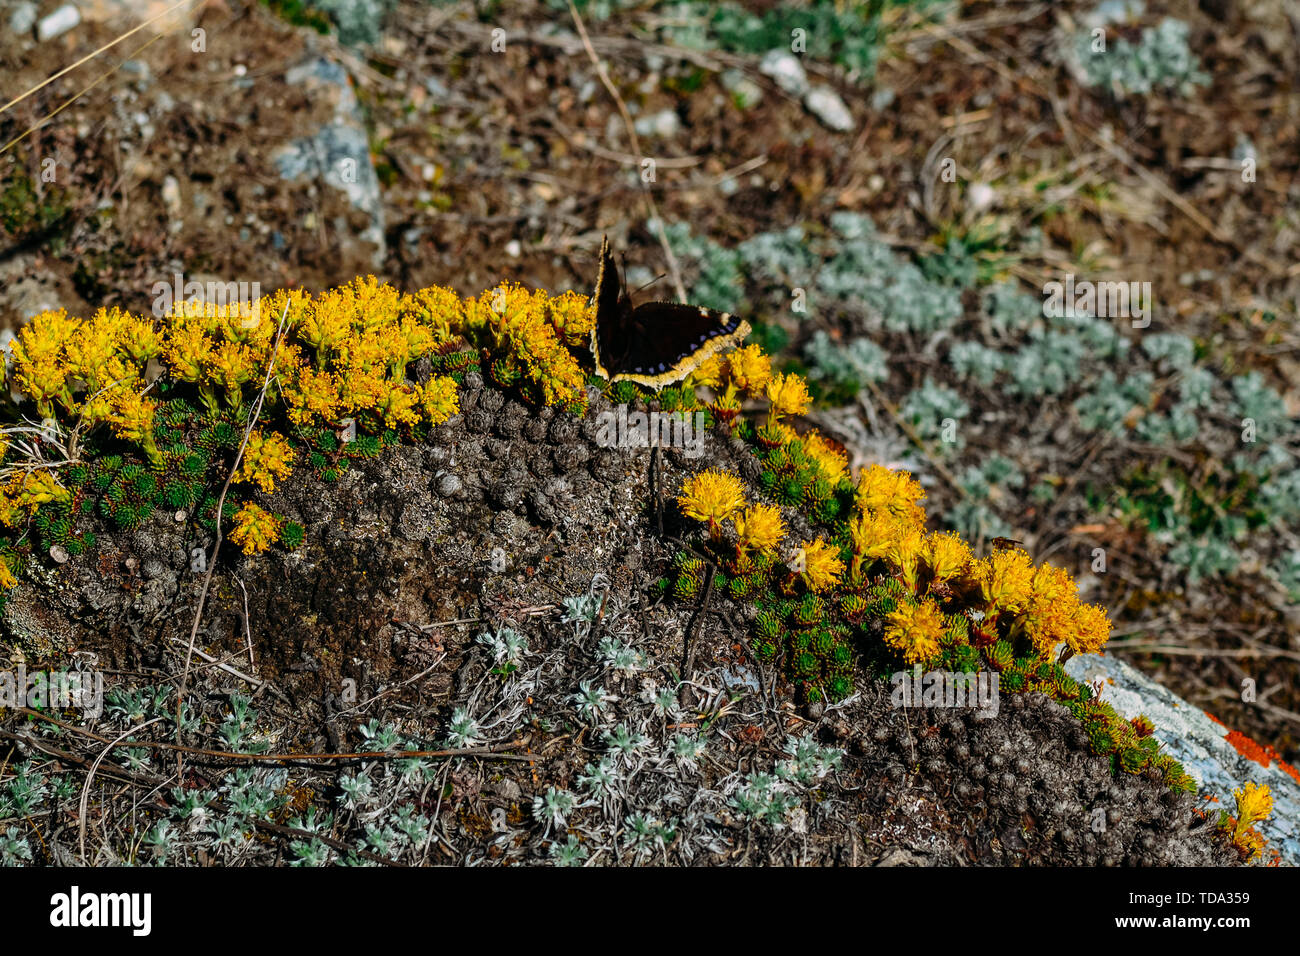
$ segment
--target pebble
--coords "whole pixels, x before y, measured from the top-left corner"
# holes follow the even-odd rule
[[[181,194],[178,180],[173,176],[169,175],[164,178],[161,191],[161,197],[166,209],[173,219],[181,217]]]
[[[9,22],[9,29],[14,33],[20,35],[26,35],[30,34],[36,22],[38,11],[37,4],[24,0],[15,5],[10,15]]]
[[[668,108],[652,115],[644,117],[636,121],[635,125],[637,133],[642,136],[655,136],[666,139],[674,136],[680,131],[681,125],[680,119],[675,111]]]
[[[972,184],[969,189],[967,198],[972,212],[982,212],[991,207],[996,197],[996,192],[989,184],[976,182]]]
[[[811,112],[825,125],[834,130],[843,132],[856,128],[852,115],[839,95],[828,87],[820,86],[808,91],[804,99],[804,105]]]
[[[788,51],[774,50],[765,55],[759,65],[759,72],[769,77],[786,93],[801,98],[809,92],[809,85],[806,73],[798,57]]]
[[[39,21],[37,25],[37,38],[41,43],[54,38],[78,26],[81,21],[81,16],[76,6],[66,3]]]

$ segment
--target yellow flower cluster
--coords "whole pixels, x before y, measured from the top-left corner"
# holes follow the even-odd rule
[[[0,487],[0,524],[13,528],[22,525],[41,505],[52,502],[64,502],[70,500],[71,494],[67,489],[60,485],[50,469],[38,469],[27,471],[16,471]]]
[[[747,506],[742,481],[735,475],[710,469],[699,473],[687,479],[677,500],[684,515],[707,524],[713,537],[717,538],[721,533],[723,521],[732,520],[737,533],[738,557],[742,558],[754,552],[770,557],[775,554],[786,533],[786,526],[778,507],[760,502]]]
[[[819,537],[811,542],[803,541],[799,555],[798,564],[801,568],[800,574],[807,588],[814,593],[823,592],[838,584],[844,569],[844,564],[834,549]]]
[[[740,479],[735,475],[710,469],[701,472],[687,479],[677,500],[684,514],[692,519],[707,523],[713,533],[718,533],[722,522],[731,518],[745,506],[744,487]]]
[[[909,520],[912,524],[923,525],[925,520],[924,512],[918,502],[926,496],[923,488],[908,472],[901,470],[892,470],[878,464],[874,464],[861,470],[855,493],[855,502],[863,512],[883,512]]]
[[[288,478],[295,455],[285,438],[277,433],[267,433],[260,429],[250,435],[237,479],[244,482],[252,482],[268,494],[274,491],[276,482]]]
[[[691,374],[690,383],[717,389],[726,386],[723,394],[718,400],[725,407],[739,408],[739,395],[744,394],[754,398],[761,397],[772,376],[771,360],[756,344],[735,349],[729,353],[711,355]]]
[[[806,380],[799,375],[782,373],[774,376],[766,383],[766,394],[771,405],[769,414],[770,420],[775,421],[780,417],[790,415],[803,415],[811,404],[811,396],[808,390]]]
[[[589,334],[593,319],[586,298],[571,292],[552,297],[542,290],[532,291],[518,285],[505,284],[465,303],[464,325],[466,337],[473,343],[515,366],[540,393],[541,400],[547,405],[562,405],[577,411],[585,410],[585,376],[574,354],[564,343],[585,331]]]
[[[929,555],[924,512],[917,503],[925,494],[921,487],[906,471],[893,471],[875,464],[861,470],[854,495],[855,509],[848,522],[849,535],[853,545],[853,556],[850,568],[851,579],[858,582],[872,562],[884,560],[912,591],[917,590],[922,558]],[[946,561],[952,559],[951,548],[940,542],[940,552]]]
[[[1223,825],[1228,831],[1230,839],[1240,849],[1247,860],[1253,860],[1261,856],[1265,843],[1263,835],[1255,828],[1255,824],[1262,822],[1272,814],[1274,807],[1270,788],[1266,785],[1260,785],[1249,781],[1244,787],[1234,790],[1234,799],[1236,811],[1235,819],[1229,816]]]
[[[235,526],[230,535],[231,541],[240,547],[245,555],[250,555],[264,550],[274,544],[279,535],[281,519],[252,503],[248,503],[237,512],[234,519]]]
[[[1049,565],[1033,566],[1028,554],[1019,549],[995,551],[988,557],[969,566],[969,577],[977,586],[987,612],[991,615],[1006,613],[1014,616],[1013,633],[1024,635],[1040,656],[1047,657],[1062,642],[1075,654],[1095,653],[1108,641],[1111,625],[1104,608],[1080,603],[1076,584],[1067,571]]]
[[[773,555],[786,532],[785,523],[777,506],[761,503],[757,503],[746,508],[744,512],[736,516],[734,521],[742,552],[753,550],[765,555]]]
[[[906,601],[900,602],[897,608],[886,616],[884,639],[889,646],[899,652],[908,664],[925,663],[937,655],[941,649],[940,641],[944,634],[944,616],[935,602],[928,598],[916,604]]]
[[[41,418],[55,418],[60,411],[84,425],[107,424],[117,436],[140,445],[153,462],[160,457],[153,440],[153,415],[157,402],[144,394],[146,386],[143,375],[147,362],[159,353],[158,338],[150,323],[115,309],[101,309],[88,320],[69,317],[64,309],[41,312],[31,318],[12,343],[16,387],[34,401]]]
[[[387,428],[411,428],[423,420],[436,425],[450,415],[437,415],[446,398],[429,406],[421,389],[407,382],[408,366],[419,359],[454,347],[463,313],[460,299],[448,290],[432,288],[407,296],[369,276],[314,297],[280,291],[260,309],[271,333],[283,309],[292,334],[277,366],[288,417],[293,423],[336,422],[362,413]]]
[[[844,451],[816,431],[810,431],[801,437],[805,452],[828,480],[834,488],[849,476],[848,459]]]

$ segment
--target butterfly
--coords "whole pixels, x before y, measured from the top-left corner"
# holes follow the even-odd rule
[[[628,380],[657,390],[682,380],[711,356],[738,345],[751,331],[749,323],[735,315],[697,306],[657,301],[634,306],[624,288],[607,237],[602,242],[599,271],[593,296],[597,312],[590,343],[597,374],[613,382]]]

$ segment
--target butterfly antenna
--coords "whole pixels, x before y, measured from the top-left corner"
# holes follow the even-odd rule
[[[636,294],[643,290],[667,277],[668,273],[661,273],[637,289],[633,294]]]

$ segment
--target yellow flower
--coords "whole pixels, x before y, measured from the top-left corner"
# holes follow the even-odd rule
[[[293,423],[301,426],[309,424],[314,420],[330,422],[337,420],[341,413],[338,381],[332,373],[318,370],[306,364],[299,364],[285,377],[284,392],[288,405],[288,416]]]
[[[747,508],[734,519],[742,550],[753,549],[768,555],[772,555],[787,531],[779,509],[775,506],[761,503],[757,503]]]
[[[770,415],[774,418],[785,415],[800,415],[806,412],[811,403],[811,397],[808,391],[806,382],[802,377],[795,374],[777,374],[766,383],[766,393],[771,405]]]
[[[573,292],[566,292],[551,299],[548,304],[548,311],[551,324],[564,343],[571,347],[585,347],[588,343],[595,319],[595,310],[590,307],[587,297]]]
[[[1014,612],[1022,611],[1033,594],[1033,569],[1028,554],[1021,550],[996,550],[992,555],[972,565],[972,572],[979,586],[984,602],[990,610],[995,609]]]
[[[44,311],[33,316],[11,343],[15,369],[15,382],[20,390],[35,402],[42,417],[54,417],[53,401],[58,399],[66,406],[72,405],[71,392],[67,380],[69,371],[66,350],[80,320],[68,316],[64,309]]]
[[[919,563],[925,548],[925,540],[921,529],[913,527],[905,530],[891,540],[885,550],[884,559],[897,573],[904,584],[913,592],[917,591],[919,580]]]
[[[1273,801],[1270,788],[1266,785],[1259,785],[1253,782],[1247,782],[1243,788],[1234,790],[1234,799],[1237,811],[1237,833],[1267,818],[1273,813]]]
[[[716,388],[720,386],[725,358],[720,354],[713,354],[704,360],[690,375],[690,382],[696,385]]]
[[[96,390],[110,384],[125,371],[120,362],[116,363],[117,368],[109,368],[110,363],[117,355],[119,343],[118,337],[121,324],[128,315],[115,308],[109,310],[101,309],[95,313],[89,321],[80,323],[66,343],[67,368],[91,390]]]
[[[24,510],[29,514],[35,511],[40,505],[52,502],[63,502],[71,500],[71,493],[59,483],[50,469],[40,469],[19,474],[12,477],[4,491],[4,497],[16,508]]]
[[[928,598],[917,605],[903,599],[894,611],[887,615],[884,636],[886,644],[900,653],[908,664],[925,664],[940,652],[940,641],[945,632],[944,617],[936,603]]]
[[[252,355],[248,347],[241,343],[224,341],[209,353],[205,367],[206,377],[208,381],[222,386],[226,391],[232,405],[237,407],[240,403],[240,387],[252,379],[254,372]]]
[[[819,537],[812,542],[803,542],[800,554],[802,568],[801,575],[809,590],[816,592],[822,592],[837,584],[844,570],[844,564],[836,552]]]
[[[118,347],[138,365],[143,367],[149,360],[157,357],[161,354],[163,346],[163,338],[154,322],[144,317],[124,314],[117,337]]]
[[[925,542],[924,559],[935,581],[942,582],[952,579],[964,571],[973,558],[973,554],[969,546],[955,533],[934,533],[927,536]]]
[[[923,487],[905,470],[894,471],[876,463],[861,470],[854,497],[858,505],[863,511],[886,511],[924,522],[924,513],[917,503],[926,496]]]
[[[1109,624],[1100,608],[1083,611],[1078,601],[1077,586],[1067,571],[1048,565],[1043,565],[1032,571],[1029,580],[1029,593],[1014,624],[1017,630],[1026,635],[1040,656],[1047,657],[1059,643],[1065,642],[1076,652],[1098,641],[1104,642],[1109,632]],[[1011,574],[1017,578],[1021,572],[1017,570]],[[1010,608],[1014,602],[1009,602],[1003,606]],[[1029,560],[1025,554],[1024,564]]]
[[[241,464],[238,481],[256,483],[263,492],[273,493],[276,482],[288,478],[295,454],[284,437],[275,432],[265,433],[260,429],[250,435]]]
[[[152,463],[162,463],[162,456],[156,446],[153,435],[156,401],[132,390],[120,388],[110,393],[111,402],[105,416],[116,436],[124,440],[140,445],[144,450]]]
[[[331,290],[304,304],[304,313],[296,328],[298,335],[303,342],[315,349],[317,366],[322,368],[331,350],[352,332],[353,301],[341,290]]]
[[[1045,564],[1035,569],[1031,578],[1032,598],[1033,603],[1064,603],[1077,601],[1077,586],[1068,572],[1063,569]]]
[[[419,390],[419,401],[430,424],[436,426],[443,423],[459,412],[459,395],[455,380],[449,376],[432,376]]]
[[[742,410],[742,402],[732,391],[728,390],[718,395],[709,406],[720,418],[729,421]]]
[[[706,470],[687,479],[677,500],[685,516],[710,524],[711,530],[715,530],[719,524],[735,515],[745,504],[743,484],[737,476],[712,470]]]
[[[178,320],[169,330],[163,352],[164,357],[173,375],[185,382],[198,382],[203,376],[205,367],[212,345],[200,323],[193,320]]]
[[[545,405],[568,405],[586,407],[585,377],[574,355],[561,341],[548,316],[549,297],[543,292],[533,292],[517,285],[503,284],[500,288],[485,291],[479,298],[466,302],[465,333],[474,343],[511,357],[526,370],[529,379],[540,391]]]
[[[433,286],[418,291],[406,301],[405,307],[416,320],[430,330],[436,344],[440,345],[454,338],[453,329],[459,329],[463,324],[464,305],[462,299],[453,290],[438,286]]]
[[[13,572],[7,557],[0,556],[0,587],[7,591],[11,589],[17,585],[17,579]]]
[[[379,409],[386,424],[390,427],[401,425],[415,425],[419,420],[420,414],[419,395],[416,389],[405,385],[395,385],[387,389],[381,400]]]
[[[239,546],[245,555],[250,555],[264,550],[274,543],[278,537],[281,520],[252,502],[237,511],[234,519],[235,526],[230,535],[232,542]]]
[[[1075,610],[1071,625],[1065,632],[1064,640],[1073,652],[1077,654],[1097,653],[1109,638],[1112,625],[1104,608],[1090,604],[1079,604]]]
[[[848,474],[848,461],[845,453],[815,430],[804,435],[802,440],[805,452],[817,465],[833,486],[838,485]]]
[[[733,351],[728,358],[727,365],[730,381],[738,389],[756,397],[761,394],[772,378],[771,362],[770,357],[764,354],[758,345],[749,345]]]

